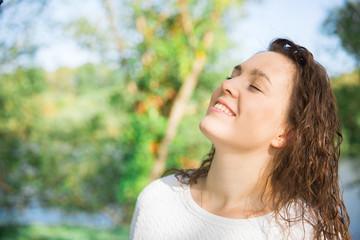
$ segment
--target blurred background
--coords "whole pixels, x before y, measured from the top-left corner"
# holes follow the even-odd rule
[[[344,138],[340,171],[346,205],[351,218],[351,232],[354,239],[360,239],[360,62],[360,1],[330,0],[326,1],[240,0],[117,0],[56,1],[52,0],[3,0],[0,10],[0,239],[128,239],[129,226],[137,195],[150,182],[170,167],[187,168],[197,167],[212,145],[198,130],[199,122],[206,112],[211,92],[230,74],[233,67],[259,51],[265,50],[273,38],[286,37],[308,48],[328,71],[339,104]]]

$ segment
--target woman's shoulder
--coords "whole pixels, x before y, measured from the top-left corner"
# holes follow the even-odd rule
[[[176,195],[180,192],[184,191],[184,190],[189,186],[181,182],[181,177],[174,174],[172,174],[155,180],[146,186],[141,192],[138,197],[138,202],[160,201],[164,201],[167,197],[171,197]]]
[[[137,199],[135,208],[131,223],[130,239],[158,239],[159,235],[151,237],[147,234],[159,234],[159,230],[169,222],[174,216],[178,216],[182,211],[181,193],[186,189],[186,185],[179,183],[178,178],[173,174],[158,179],[150,183],[142,190]]]

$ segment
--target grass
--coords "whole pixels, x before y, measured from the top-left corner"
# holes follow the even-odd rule
[[[98,240],[96,239],[105,240],[115,240],[129,239],[129,226],[122,226],[117,228],[113,230],[104,230],[96,229],[88,227],[70,226],[63,225],[57,226],[33,225],[27,225],[25,226],[0,226],[0,239],[3,240],[64,240]]]

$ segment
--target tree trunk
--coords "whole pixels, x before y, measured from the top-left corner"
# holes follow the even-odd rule
[[[115,15],[112,8],[110,3],[109,0],[102,0],[102,2],[107,13],[109,22],[110,24],[111,31],[112,31],[114,36],[117,43],[117,47],[119,52],[120,52],[125,48],[123,40],[119,34],[116,27],[115,19]]]
[[[206,60],[206,51],[198,51],[195,58],[191,72],[185,79],[184,83],[182,85],[171,109],[165,135],[161,142],[155,163],[150,176],[151,181],[160,177],[166,166],[166,162],[168,154],[168,150],[172,142],[176,135],[179,124],[185,112],[187,105],[198,82],[198,78],[204,67]],[[193,33],[193,24],[189,14],[188,6],[186,0],[179,0],[178,3],[180,7],[180,14],[183,30],[189,41],[191,48],[195,50],[199,43]],[[205,49],[209,48],[212,42],[213,34],[211,30],[204,35],[202,41],[202,45]]]
[[[166,162],[168,154],[168,149],[176,135],[178,126],[183,116],[187,106],[189,100],[197,84],[199,76],[204,67],[206,59],[206,53],[199,53],[195,59],[191,73],[188,75],[183,83],[171,109],[168,121],[168,123],[165,135],[160,144],[158,155],[150,177],[152,181],[160,177],[166,166]]]

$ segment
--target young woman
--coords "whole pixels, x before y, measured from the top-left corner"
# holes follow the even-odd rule
[[[268,51],[258,53],[243,63],[235,67],[230,77],[221,84],[213,93],[207,113],[200,123],[201,132],[214,144],[211,151],[198,169],[177,170],[177,174],[161,178],[148,185],[139,195],[131,225],[130,239],[351,239],[348,231],[349,219],[338,184],[338,167],[341,137],[336,104],[325,69],[313,59],[312,54],[306,49],[286,39],[277,39],[270,44]]]

